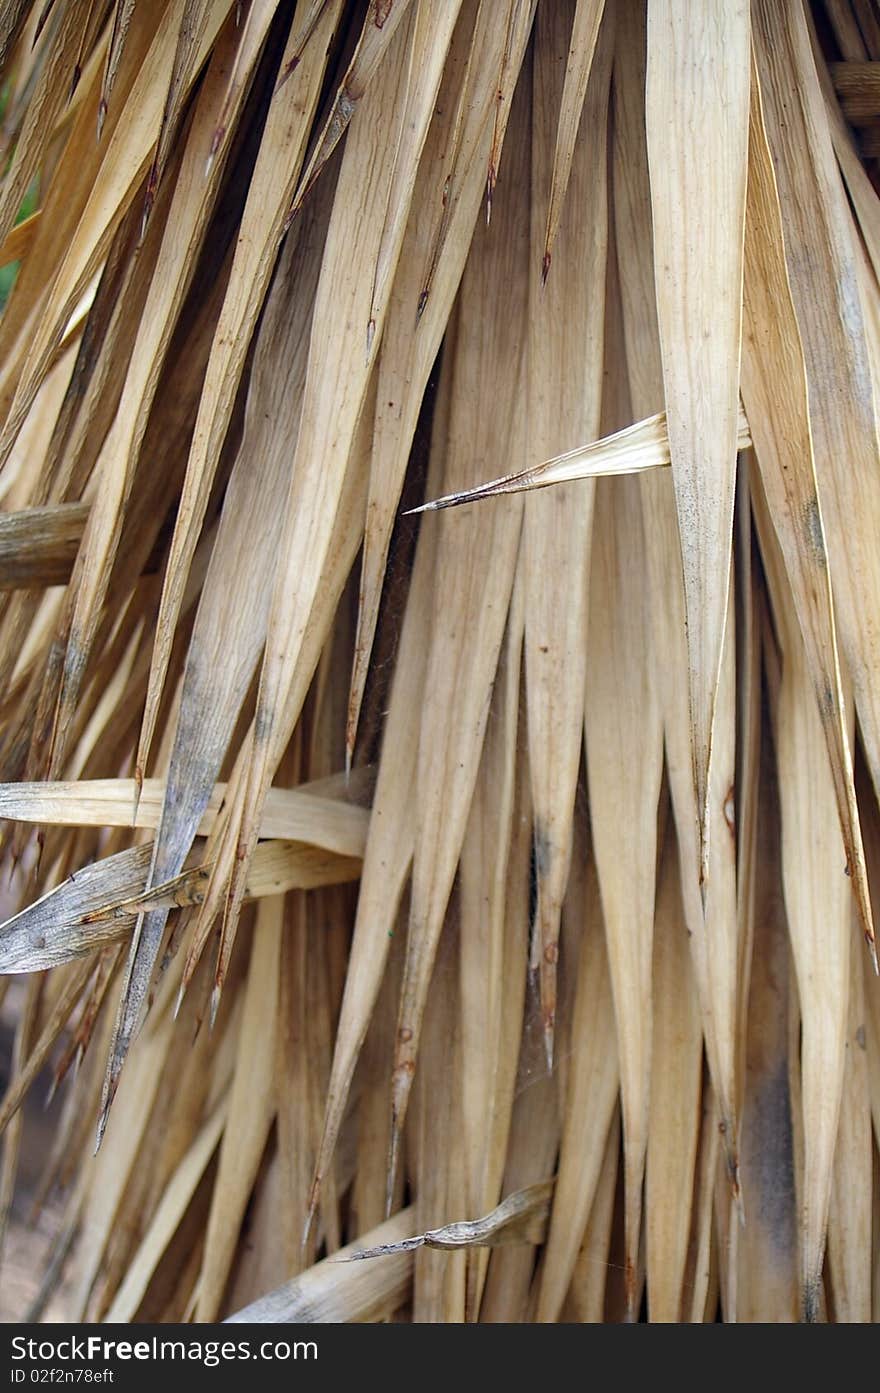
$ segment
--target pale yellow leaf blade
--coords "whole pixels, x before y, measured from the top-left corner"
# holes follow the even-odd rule
[[[550,188],[549,203],[543,242],[541,272],[543,282],[547,279],[575,157],[579,129],[599,32],[605,8],[605,0],[578,0],[573,19],[558,122]]]
[[[458,506],[502,494],[525,492],[558,484],[645,472],[669,467],[671,460],[666,414],[660,412],[612,434],[574,449],[560,456],[480,485],[443,496],[408,511],[418,513]],[[737,449],[745,449],[751,442],[748,423],[741,410],[738,417]]]
[[[239,1231],[278,1101],[274,1071],[279,992],[278,985],[283,925],[283,898],[274,896],[261,902],[253,935],[236,1056],[236,1064],[229,1095],[217,1172],[205,1236],[205,1250],[200,1272],[197,1320],[215,1320],[221,1303]]]
[[[803,351],[785,263],[781,218],[771,156],[764,127],[759,83],[754,73],[750,129],[750,165],[746,225],[742,389],[767,502],[784,560],[829,758],[850,875],[865,937],[873,941],[873,925],[849,741],[846,730],[830,572],[823,515],[815,472]]]
[[[669,817],[659,868],[654,934],[653,987],[654,1008],[652,1054],[657,1066],[652,1071],[645,1191],[646,1265],[649,1321],[681,1322],[685,1305],[684,1281],[692,1214],[694,1183],[699,1136],[702,1077],[702,1038],[698,996],[691,962],[680,885],[680,864],[673,823]]]
[[[591,867],[580,912],[584,919],[571,1031],[574,1065],[568,1078],[558,1171],[535,1319],[541,1322],[557,1321],[575,1272],[579,1249],[600,1183],[606,1148],[606,1139],[617,1105],[620,1080],[612,991],[595,868]]]
[[[545,208],[552,197],[551,142],[570,7],[560,6],[553,22],[538,14],[533,92],[531,246],[528,363],[528,448],[531,458],[542,458],[599,434],[604,360],[607,229],[607,129],[613,26],[604,27],[584,108],[577,154],[571,169],[570,201],[561,227],[553,281],[543,288],[538,276]],[[540,940],[542,982],[548,1039],[552,1038],[552,978],[571,853],[572,819],[582,740],[581,725],[587,666],[587,632],[594,484],[581,482],[527,498],[524,509],[522,566],[525,610],[525,660],[528,738],[535,839],[536,939]]]
[[[683,566],[688,646],[692,760],[700,830],[700,885],[709,876],[710,764],[727,614],[736,458],[750,72],[748,4],[726,0],[650,0],[648,10],[646,124],[652,202],[658,322]]]
[[[657,819],[663,756],[662,721],[658,695],[650,673],[654,661],[638,482],[604,480],[597,490],[597,513],[591,582],[592,609],[588,645],[585,728],[592,836],[602,901],[617,1029],[623,1123],[626,1188],[626,1295],[631,1317],[635,1311],[642,1196],[649,1118],[652,1011],[651,979],[656,863]]]
[[[393,1253],[379,1263],[363,1265],[347,1262],[366,1246],[379,1247],[401,1241],[411,1229],[415,1215],[415,1206],[408,1206],[337,1253],[324,1259],[284,1286],[228,1317],[226,1323],[263,1323],[270,1324],[298,1322],[322,1323],[366,1321],[375,1318],[387,1307],[392,1309],[404,1299],[412,1279],[413,1259],[409,1250]]]

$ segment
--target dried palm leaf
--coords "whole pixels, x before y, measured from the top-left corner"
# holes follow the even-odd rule
[[[880,30],[871,0],[617,0],[298,0],[159,0],[0,2],[0,776],[0,996],[17,1033],[1,1108],[0,1227],[47,1206],[58,1236],[28,1299],[33,1317],[85,1320],[657,1321],[876,1320],[880,1231],[880,995],[854,927],[871,941],[880,866],[880,600],[877,412],[880,407],[880,199],[875,188]],[[40,1180],[32,1185],[33,1095],[44,1078],[58,1097]]]

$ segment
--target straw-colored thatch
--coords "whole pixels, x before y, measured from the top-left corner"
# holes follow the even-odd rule
[[[0,319],[0,793],[6,906],[0,960],[17,1023],[1,1125],[0,1228],[22,1211],[15,1190],[30,1098],[49,1082],[61,1103],[36,1202],[61,1215],[35,1314],[59,1287],[73,1320],[622,1321],[870,1320],[880,1318],[880,1004],[871,903],[880,899],[880,17],[873,0],[192,0],[8,0],[0,5],[0,260],[7,298]]]

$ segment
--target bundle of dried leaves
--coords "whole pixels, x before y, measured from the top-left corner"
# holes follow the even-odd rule
[[[880,1006],[870,900],[880,901],[880,213],[873,160],[880,151],[880,17],[871,0],[249,0],[2,0],[1,264],[17,264],[0,324],[0,786],[8,919],[0,929],[0,972],[26,975],[7,1096],[0,1210],[8,1217],[23,1140],[21,1101],[48,1076],[64,1101],[38,1198],[63,1195],[64,1218],[36,1312],[65,1272],[73,1319],[568,1320],[872,1320],[880,1314]]]

